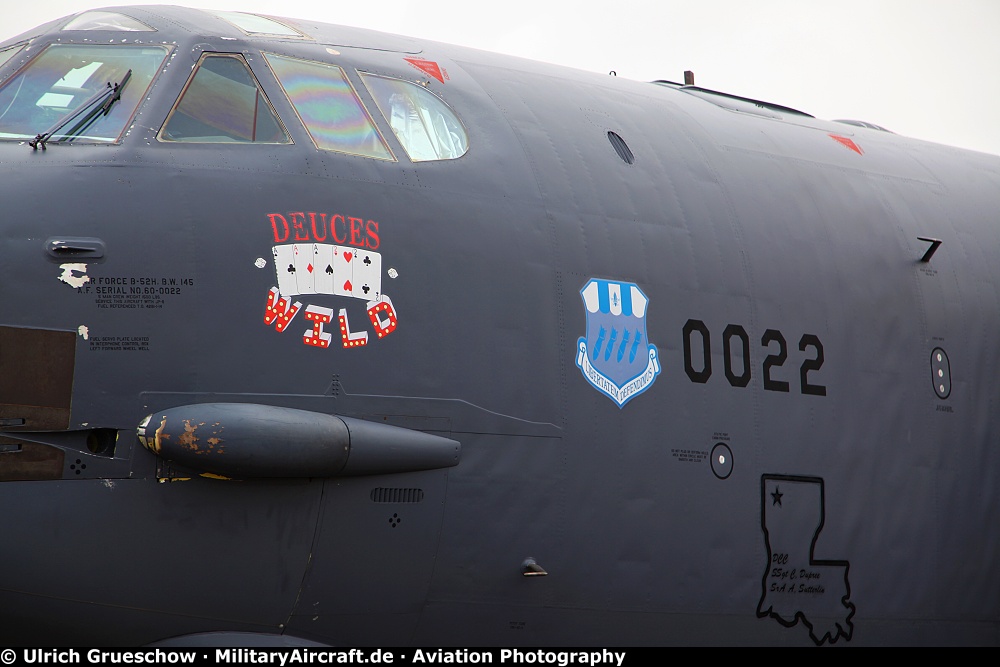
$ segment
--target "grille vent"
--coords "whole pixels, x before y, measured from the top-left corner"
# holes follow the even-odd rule
[[[635,159],[633,154],[622,137],[612,131],[608,131],[607,135],[610,142],[621,159],[629,165],[634,164]]]
[[[424,493],[422,489],[412,488],[385,488],[379,487],[372,490],[370,496],[372,501],[376,503],[418,503],[422,501],[424,497]]]

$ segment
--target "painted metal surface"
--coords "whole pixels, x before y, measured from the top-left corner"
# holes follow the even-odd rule
[[[171,44],[171,51],[121,140],[110,145],[49,141],[44,151],[0,139],[1,368],[18,370],[0,375],[1,641],[23,644],[144,644],[199,632],[260,633],[334,645],[1000,644],[1000,563],[997,379],[1000,369],[1000,159],[810,117],[742,112],[667,86],[633,82],[356,29],[281,19],[299,34],[280,38],[245,32],[218,16],[176,7],[112,9],[156,31],[128,33],[129,43]],[[371,426],[380,467],[361,475],[223,480],[147,449],[135,434],[143,416],[215,405],[259,405]],[[205,52],[242,54],[292,140],[292,144],[164,142],[156,136]],[[396,161],[318,150],[285,96],[263,53],[338,66],[365,107]],[[468,135],[468,151],[458,159],[411,162],[357,72],[416,82],[454,110]],[[451,467],[392,469],[394,441],[376,426],[461,445],[460,461]],[[59,31],[71,17],[2,45],[26,44],[0,68],[0,86],[48,42],[83,43],[93,31]],[[265,429],[251,448],[279,458],[281,437]],[[549,575],[523,577],[528,557]],[[32,429],[40,414],[62,421]],[[927,239],[941,242],[927,262]],[[628,163],[608,133],[628,147]]]

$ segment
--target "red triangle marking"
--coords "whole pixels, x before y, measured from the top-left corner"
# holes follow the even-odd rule
[[[443,84],[444,82],[444,78],[441,70],[438,64],[435,62],[423,59],[413,58],[404,58],[404,60],[423,72],[436,79]]]
[[[863,155],[863,151],[854,141],[849,138],[831,134],[829,134],[830,137],[842,145],[860,155]]]

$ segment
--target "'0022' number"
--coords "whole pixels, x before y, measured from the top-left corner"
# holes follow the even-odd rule
[[[712,374],[711,349],[711,336],[708,328],[702,320],[689,319],[683,329],[683,347],[685,372],[691,381],[697,383],[707,383]],[[729,324],[723,332],[723,348],[724,372],[732,387],[747,387],[751,381],[750,340],[746,331],[741,325]],[[771,352],[762,363],[763,387],[767,391],[790,392],[790,385],[788,381],[776,379],[772,376],[774,370],[784,365],[788,358],[787,343],[782,333],[775,329],[767,329],[761,337],[761,346]],[[803,334],[799,341],[798,347],[801,353],[812,347],[813,355],[804,359],[799,368],[800,390],[803,395],[826,396],[826,386],[809,382],[809,373],[820,370],[825,360],[823,346],[818,336],[811,334]],[[697,345],[701,346],[701,359],[700,370],[695,368],[694,350]],[[741,351],[740,355],[733,354],[737,345]],[[776,351],[772,347],[773,343],[778,345]]]

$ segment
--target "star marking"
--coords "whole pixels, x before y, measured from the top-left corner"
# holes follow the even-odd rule
[[[773,500],[772,505],[782,506],[781,499],[784,494],[780,493],[780,487],[776,486],[776,490],[771,495]]]

